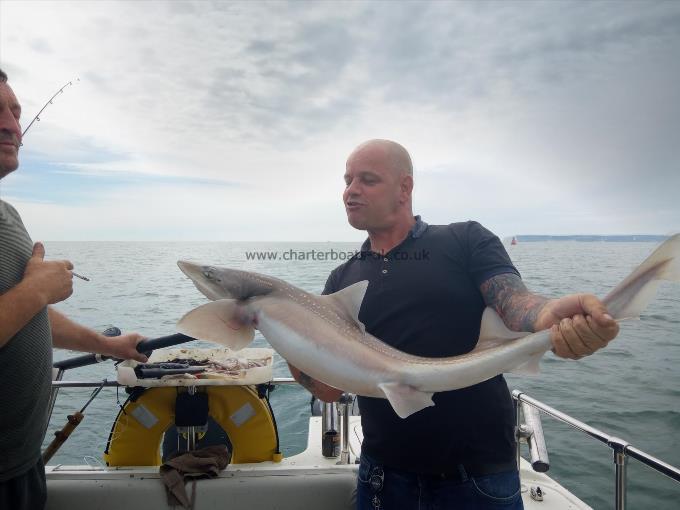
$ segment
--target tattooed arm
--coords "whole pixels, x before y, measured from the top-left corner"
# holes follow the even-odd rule
[[[536,331],[536,321],[539,314],[549,300],[546,298],[530,293],[518,275],[511,273],[505,273],[493,277],[487,280],[480,286],[486,305],[496,310],[508,328],[515,331],[527,331],[532,332]]]
[[[618,334],[618,325],[607,312],[606,308],[597,297],[587,294],[578,294],[568,295],[558,299],[548,299],[530,292],[517,275],[509,273],[494,276],[483,283],[480,288],[486,305],[496,310],[508,328],[517,331],[538,331],[550,328],[554,352],[559,356],[572,359],[577,359],[590,354],[603,347]]]
[[[324,402],[333,402],[339,399],[343,392],[314,379],[308,375],[289,364],[289,368],[294,378],[313,395]]]

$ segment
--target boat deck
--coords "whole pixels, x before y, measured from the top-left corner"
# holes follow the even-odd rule
[[[349,510],[354,508],[354,495],[358,465],[353,463],[359,451],[358,432],[359,417],[351,417],[351,428],[354,439],[351,443],[350,464],[338,465],[336,459],[324,458],[321,454],[321,417],[311,417],[310,422],[307,449],[299,454],[283,459],[280,463],[266,462],[255,464],[230,465],[215,479],[196,481],[195,510],[213,510],[222,508],[256,510],[264,509],[291,510],[306,508],[322,508],[326,510]],[[167,508],[165,491],[158,472],[158,467],[115,467],[50,465],[46,467],[48,493],[47,510],[121,510],[139,510]],[[521,460],[522,497],[526,509],[562,510],[591,508],[545,474],[534,472],[528,462]],[[531,488],[537,486],[543,491],[543,501],[534,501],[530,495]],[[187,492],[191,497],[191,483],[187,483]]]

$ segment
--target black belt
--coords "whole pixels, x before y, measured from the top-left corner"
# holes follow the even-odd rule
[[[389,471],[392,469],[406,475],[422,479],[437,480],[446,480],[454,482],[465,482],[471,478],[477,478],[504,472],[514,471],[518,471],[517,462],[514,460],[498,463],[470,464],[461,464],[455,465],[455,470],[445,472],[433,473],[423,473],[407,472],[378,464],[373,464],[373,459],[367,458],[366,461],[373,465],[368,475],[368,481],[374,493],[378,493],[382,489],[386,470]],[[362,458],[368,457],[364,454]]]
[[[474,464],[470,465],[462,464],[457,465],[455,469],[449,472],[435,473],[424,475],[424,476],[438,479],[442,479],[454,481],[464,481],[470,478],[475,478],[504,472],[517,470],[517,462],[514,460],[500,463],[496,463]]]

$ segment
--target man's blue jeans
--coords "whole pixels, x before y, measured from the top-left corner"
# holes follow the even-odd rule
[[[466,510],[481,510],[490,509],[519,510],[523,509],[518,471],[515,470],[478,477],[469,477],[464,473],[457,479],[449,479],[434,475],[421,475],[396,470],[379,465],[362,454],[357,485],[357,510],[443,510],[447,509]]]

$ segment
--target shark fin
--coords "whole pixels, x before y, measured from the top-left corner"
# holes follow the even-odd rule
[[[254,339],[254,329],[252,325],[241,323],[236,316],[238,305],[234,299],[222,299],[205,304],[194,309],[183,316],[177,324],[177,331],[192,337],[221,344],[234,350],[239,350],[247,346]]]
[[[526,361],[520,365],[509,371],[514,374],[523,375],[538,375],[540,372],[540,361],[545,353],[541,352],[540,353],[532,356]]]
[[[347,287],[333,294],[325,296],[332,299],[345,311],[349,318],[354,321],[364,334],[365,332],[365,326],[359,319],[359,311],[369,283],[368,280],[363,280]]]
[[[476,349],[482,349],[494,346],[507,341],[527,336],[530,332],[519,332],[513,331],[506,327],[502,319],[493,308],[487,307],[483,311],[479,337]]]
[[[627,277],[602,300],[611,316],[618,320],[630,318],[638,318],[640,314],[654,297],[658,286],[661,280],[680,282],[680,234],[675,234],[665,241]]]
[[[396,414],[401,418],[405,418],[429,406],[435,406],[432,397],[433,393],[422,392],[413,387],[401,383],[391,382],[377,384],[378,386],[390,403]]]

